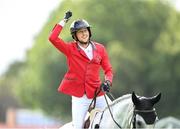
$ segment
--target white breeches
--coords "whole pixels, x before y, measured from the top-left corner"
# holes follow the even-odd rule
[[[84,95],[84,96],[80,98],[72,96],[72,120],[74,128],[75,129],[82,129],[83,127],[84,120],[87,112],[88,110],[88,108],[92,100],[93,99],[88,99],[86,95]],[[105,108],[107,104],[106,103],[104,96],[99,96],[101,97],[97,97],[96,100],[96,108],[103,109]]]

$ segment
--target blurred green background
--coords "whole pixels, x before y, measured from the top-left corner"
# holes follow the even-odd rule
[[[162,93],[162,100],[154,107],[156,107],[159,118],[170,116],[180,118],[180,89],[179,91],[180,80],[180,13],[176,11],[174,7],[168,1],[158,0],[64,0],[50,15],[46,23],[40,32],[36,37],[33,47],[27,51],[25,61],[15,61],[4,74],[0,78],[0,100],[1,104],[0,109],[0,121],[4,120],[5,111],[7,107],[18,107],[37,108],[42,110],[47,114],[59,118],[71,119],[71,97],[58,93],[57,89],[66,70],[66,58],[52,46],[48,40],[49,35],[53,27],[57,23],[63,18],[64,14],[67,10],[71,10],[73,12],[73,16],[69,22],[65,26],[61,36],[66,41],[71,41],[72,39],[69,31],[69,27],[72,21],[79,18],[85,19],[92,25],[92,40],[102,43],[106,46],[113,67],[114,77],[112,92],[116,98],[125,94],[135,92],[141,96],[153,96],[160,92]]]

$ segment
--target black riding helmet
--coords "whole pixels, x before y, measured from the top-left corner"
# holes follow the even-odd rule
[[[70,27],[70,32],[72,36],[72,38],[76,40],[77,41],[78,40],[76,36],[76,32],[81,29],[83,28],[87,28],[89,32],[89,39],[91,37],[91,33],[90,26],[86,20],[82,19],[78,19],[78,20],[73,21]]]

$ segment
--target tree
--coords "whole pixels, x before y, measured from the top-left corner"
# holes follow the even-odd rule
[[[70,97],[63,94],[59,94],[57,91],[60,81],[63,77],[66,68],[65,57],[57,52],[48,41],[48,36],[55,23],[58,23],[65,11],[71,9],[73,13],[73,16],[71,20],[76,19],[81,17],[88,20],[92,27],[92,38],[103,43],[108,49],[115,73],[115,76],[113,86],[113,92],[116,97],[126,93],[130,93],[134,91],[138,94],[146,96],[152,96],[158,92],[162,92],[163,96],[168,97],[171,105],[165,107],[163,102],[159,104],[160,115],[163,116],[170,115],[170,107],[174,104],[180,105],[179,102],[173,103],[178,94],[177,86],[180,84],[179,79],[180,74],[179,55],[179,40],[178,36],[179,32],[179,13],[166,3],[159,0],[145,1],[123,0],[119,1],[115,0],[111,0],[110,2],[102,0],[97,1],[93,0],[85,1],[79,0],[75,1],[71,0],[67,0],[62,2],[58,9],[51,14],[49,20],[45,25],[40,33],[36,36],[34,46],[27,52],[26,63],[25,67],[22,68],[18,77],[17,78],[18,82],[16,84],[16,93],[25,105],[37,108],[37,107],[42,109],[47,113],[56,116],[70,116]],[[71,39],[68,28],[70,22],[65,26],[61,36],[66,41]],[[177,107],[175,110],[171,111],[174,116],[179,112]],[[168,95],[169,90],[170,92],[173,96]]]
[[[23,66],[24,66],[24,63],[22,62],[16,62],[18,61],[14,62],[14,63],[10,65],[9,70],[1,76],[0,81],[0,120],[1,122],[5,122],[6,120],[6,114],[7,108],[16,108],[21,106],[20,102],[18,100],[13,91],[15,90],[15,85],[14,85],[16,82],[16,76],[18,76],[18,74]]]

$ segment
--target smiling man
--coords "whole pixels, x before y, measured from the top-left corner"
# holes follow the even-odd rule
[[[64,19],[60,21],[60,23],[55,26],[50,35],[49,39],[54,46],[61,52],[66,56],[67,60],[68,70],[63,79],[58,89],[62,93],[72,96],[72,119],[73,125],[75,129],[82,129],[83,127],[84,120],[90,104],[94,96],[96,91],[100,91],[96,99],[96,108],[102,109],[106,106],[106,102],[103,96],[105,93],[110,91],[110,87],[112,84],[113,75],[112,71],[112,67],[109,60],[105,47],[101,44],[91,40],[91,29],[89,24],[85,19],[80,19],[73,21],[70,27],[70,32],[72,37],[74,41],[67,43],[58,37],[64,26],[66,22],[68,22],[71,16],[72,16],[72,12],[68,11],[65,15]],[[100,69],[102,66],[105,76],[103,82],[100,79]]]

